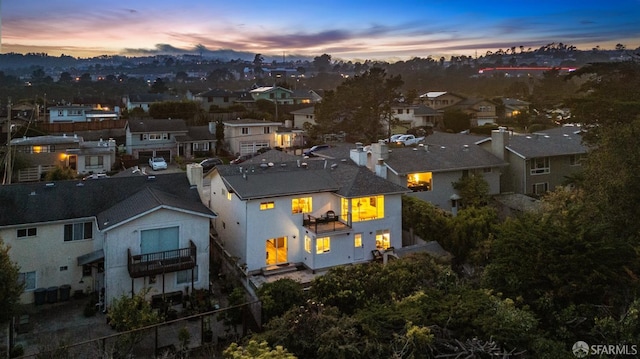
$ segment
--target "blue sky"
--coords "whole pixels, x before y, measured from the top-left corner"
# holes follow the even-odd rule
[[[585,50],[598,46],[603,49],[613,49],[618,42],[633,50],[640,46],[640,0],[584,1],[567,0],[545,1],[458,1],[454,0],[338,1],[240,1],[194,0],[188,1],[148,0],[0,0],[0,15],[2,23],[2,53],[44,52],[56,57],[62,53],[83,58],[105,54],[142,55],[188,50],[193,51],[198,45],[210,50],[228,49],[274,56],[285,54],[315,56],[327,53],[335,59],[354,60],[372,59],[395,60],[416,57],[482,54],[514,46],[535,49],[547,44],[560,42]]]

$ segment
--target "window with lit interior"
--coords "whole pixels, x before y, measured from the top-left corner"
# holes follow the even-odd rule
[[[316,239],[316,252],[317,254],[321,254],[330,252],[330,237],[321,237]]]
[[[351,199],[351,204],[352,222],[357,222],[371,220],[380,219],[384,218],[384,196],[378,196],[364,197]]]
[[[301,198],[296,198],[292,199],[292,214],[307,213],[313,212],[312,211],[312,197],[305,197]]]
[[[425,172],[423,173],[415,173],[407,175],[407,187],[415,192],[424,191],[432,191],[432,172]]]
[[[376,248],[378,249],[385,250],[390,247],[390,231],[387,229],[383,230],[377,230],[376,233]]]

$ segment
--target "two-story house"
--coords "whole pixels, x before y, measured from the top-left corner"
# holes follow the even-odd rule
[[[237,98],[237,93],[233,92],[229,90],[216,88],[217,89],[212,89],[199,93],[194,96],[194,100],[200,103],[202,108],[206,111],[208,111],[212,105],[221,108],[226,108],[232,105]]]
[[[509,163],[502,178],[502,192],[513,192],[528,195],[540,195],[545,193],[565,184],[567,178],[581,170],[581,160],[586,155],[588,148],[582,144],[579,127],[559,127],[559,128],[539,133],[521,135],[513,133],[504,129],[494,130],[491,137],[478,142],[478,144],[498,157]]]
[[[445,108],[442,110],[453,109],[457,109],[471,116],[471,120],[470,124],[472,127],[481,126],[488,124],[495,124],[497,119],[496,104],[492,101],[486,99],[472,98],[466,98],[450,106]]]
[[[179,154],[178,144],[176,140],[176,136],[188,136],[188,129],[183,119],[134,119],[128,121],[125,127],[126,137],[126,152],[145,163],[150,157],[164,157],[167,162],[171,161],[172,157]]]
[[[42,294],[47,293],[46,302],[56,301],[59,293],[74,291],[91,292],[104,290],[107,305],[116,297],[135,294],[144,288],[151,288],[149,295],[183,290],[187,288],[209,288],[209,226],[215,214],[202,203],[197,190],[192,187],[184,174],[177,173],[154,176],[132,176],[86,181],[61,181],[50,183],[31,183],[0,186],[0,236],[10,248],[9,255],[20,268],[20,279],[26,286],[20,302],[43,304]]]
[[[430,135],[425,139],[425,143],[413,148],[409,147],[389,149],[387,144],[383,140],[365,148],[359,144],[350,151],[350,157],[356,164],[367,167],[383,178],[412,191],[408,195],[416,197],[448,210],[452,209],[452,199],[459,199],[459,195],[453,187],[453,183],[470,174],[482,175],[489,186],[489,194],[497,194],[501,193],[500,182],[500,177],[507,163],[469,141],[477,140],[476,136],[472,136],[457,134],[436,134],[432,139]]]
[[[407,189],[380,178],[365,168],[356,166],[345,161],[305,160],[289,156],[278,151],[270,151],[239,165],[219,165],[208,175],[210,179],[210,203],[213,208],[227,208],[216,220],[215,228],[224,247],[251,274],[268,271],[286,265],[302,265],[312,270],[320,270],[335,266],[366,261],[373,258],[373,251],[402,247],[401,196]]]
[[[392,130],[393,133],[402,133],[411,128],[420,127],[426,127],[437,128],[442,126],[443,113],[436,110],[423,104],[416,105],[400,103],[391,104],[391,108],[394,118],[400,123],[397,125],[405,131]]]
[[[129,94],[123,97],[122,100],[124,107],[129,111],[130,111],[136,108],[140,108],[146,112],[148,112],[150,107],[153,103],[165,101],[169,99],[169,97],[163,94],[140,93],[138,94]]]
[[[293,91],[282,87],[276,86],[267,86],[265,87],[260,87],[253,89],[249,91],[254,101],[261,100],[259,99],[268,100],[274,102],[278,104],[294,104],[293,97]]]
[[[293,116],[292,127],[304,128],[304,123],[308,123],[311,125],[316,125],[315,116],[315,109],[312,105],[311,107],[307,107],[296,110],[290,112]]]
[[[116,160],[116,144],[113,139],[94,141],[84,141],[82,136],[72,135],[52,136],[54,135],[17,138],[10,140],[16,154],[26,160],[27,165],[17,171],[17,182],[36,181],[40,180],[43,174],[58,166],[74,169],[77,174],[102,173],[110,172]]]
[[[431,91],[423,94],[419,96],[419,102],[433,109],[438,110],[454,105],[459,102],[465,99],[465,97],[451,92],[441,91]]]
[[[274,122],[252,119],[238,119],[224,122],[224,138],[230,152],[240,155],[252,154],[257,153],[259,149],[274,147],[277,145],[275,136],[279,126],[283,124],[279,122]]]
[[[49,107],[49,123],[72,122],[90,122],[94,121],[117,120],[119,119],[119,112],[100,107],[76,105],[69,106],[57,106]]]

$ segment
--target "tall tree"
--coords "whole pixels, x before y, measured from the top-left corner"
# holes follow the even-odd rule
[[[10,247],[5,245],[1,237],[0,239],[0,324],[7,323],[15,313],[19,302],[20,297],[23,292],[24,284],[24,278],[21,278],[19,272],[19,268],[15,263],[11,261],[9,254]]]
[[[388,136],[390,124],[394,119],[391,109],[391,103],[399,98],[399,90],[403,83],[400,75],[388,77],[385,69],[375,67],[360,75],[345,80],[336,90],[327,92],[322,102],[316,105],[317,123],[323,133],[343,131],[349,134],[351,138],[358,141],[375,142],[378,138]]]

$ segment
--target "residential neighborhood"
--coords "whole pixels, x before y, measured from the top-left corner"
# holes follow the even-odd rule
[[[594,203],[580,205],[585,188],[603,183],[608,177],[586,163],[609,163],[619,152],[608,148],[616,137],[569,98],[543,103],[532,97],[451,91],[444,87],[403,88],[401,81],[377,66],[349,78],[334,89],[299,89],[299,70],[267,65],[242,73],[253,76],[245,89],[220,86],[198,89],[195,82],[185,93],[121,93],[117,106],[89,102],[36,106],[8,107],[0,113],[3,143],[0,194],[0,237],[19,279],[18,309],[3,335],[11,348],[21,345],[32,356],[39,350],[34,343],[37,315],[83,301],[90,315],[103,315],[106,336],[140,328],[117,329],[116,314],[123,298],[142,300],[159,319],[145,324],[156,331],[155,343],[145,343],[157,356],[160,348],[180,345],[175,338],[158,340],[158,331],[184,327],[193,340],[182,348],[193,352],[216,342],[216,353],[259,332],[270,345],[281,345],[269,336],[296,326],[276,321],[300,310],[332,313],[333,308],[352,320],[357,312],[377,336],[387,332],[366,321],[384,311],[386,324],[392,308],[409,330],[434,330],[430,351],[444,355],[451,350],[470,350],[471,342],[451,340],[471,324],[454,323],[449,334],[446,319],[432,315],[433,327],[413,327],[406,314],[428,302],[451,301],[452,296],[482,298],[487,306],[522,316],[517,335],[534,330],[544,309],[537,293],[527,292],[528,283],[535,283],[562,299],[548,299],[561,312],[565,301],[578,300],[564,287],[556,294],[558,272],[539,261],[528,273],[526,246],[542,260],[555,261],[545,229],[553,227],[569,249],[576,236],[574,229],[587,222]],[[490,348],[495,354],[518,348],[540,354],[532,343],[507,340]],[[307,298],[273,315],[274,304],[290,300],[284,293]],[[472,308],[482,321],[503,320],[499,313]],[[189,82],[185,77],[179,81],[155,81],[147,87],[179,86]],[[376,280],[392,278],[391,267],[406,277],[380,285]],[[282,283],[293,286],[272,297],[265,295]],[[355,340],[352,345],[368,355],[377,351]],[[504,335],[479,325],[472,333]],[[611,265],[635,273],[627,260]],[[580,236],[596,238],[603,227]],[[272,81],[270,73],[296,83]],[[300,354],[293,339],[284,342]],[[590,244],[578,243],[579,249],[588,252]],[[622,179],[628,168],[619,166]],[[215,339],[207,339],[215,326]],[[611,142],[598,142],[605,135]]]

